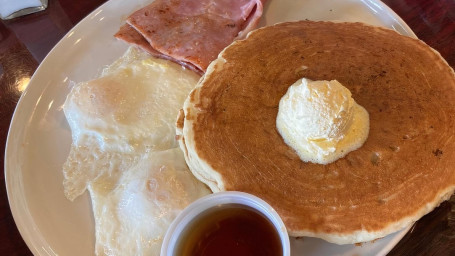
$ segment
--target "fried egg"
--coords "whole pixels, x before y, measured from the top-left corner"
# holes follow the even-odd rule
[[[63,109],[72,133],[72,143],[69,155],[63,166],[65,196],[70,200],[74,200],[88,189],[92,202],[96,233],[95,254],[100,255],[159,255],[162,239],[170,223],[185,206],[201,196],[210,193],[205,185],[196,180],[188,169],[175,139],[175,123],[178,112],[191,89],[196,85],[199,79],[198,75],[170,61],[152,58],[131,48],[124,56],[105,69],[100,77],[91,81],[74,84],[65,102]]]
[[[95,250],[97,255],[159,255],[163,238],[168,228],[177,215],[188,205],[199,197],[209,194],[209,190],[198,181],[187,168],[181,149],[175,148],[170,150],[147,153],[139,160],[138,164],[126,172],[117,180],[112,180],[109,175],[105,174],[94,181],[89,186],[96,226],[96,246]]]
[[[150,58],[152,59],[138,60],[128,64],[124,64],[114,70],[110,70],[100,78],[78,84],[74,86],[65,103],[64,111],[72,131],[73,141],[81,143],[85,136],[92,136],[97,139],[102,149],[106,151],[133,152],[149,150],[161,150],[176,147],[174,128],[175,119],[183,101],[198,81],[198,76],[190,71],[184,70],[179,66],[166,60]]]
[[[87,183],[95,178],[102,172],[124,171],[137,161],[138,157],[145,152],[169,149],[178,146],[175,137],[175,123],[177,114],[189,92],[196,84],[199,78],[197,74],[169,61],[152,58],[145,58],[132,48],[124,56],[105,70],[100,78],[74,85],[65,102],[63,110],[71,129],[73,142],[71,147],[69,156],[63,168],[65,177],[64,186],[66,198],[73,200],[86,190]]]

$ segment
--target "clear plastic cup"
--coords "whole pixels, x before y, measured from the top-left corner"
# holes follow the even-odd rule
[[[216,193],[203,197],[195,201],[182,211],[172,223],[165,235],[161,249],[161,256],[172,256],[174,252],[178,247],[179,238],[187,225],[191,223],[196,218],[206,211],[210,210],[221,205],[236,204],[244,205],[248,207],[252,208],[261,213],[273,224],[280,238],[282,246],[282,256],[290,256],[290,243],[286,228],[278,213],[268,204],[263,200],[251,194],[240,192],[229,191]]]

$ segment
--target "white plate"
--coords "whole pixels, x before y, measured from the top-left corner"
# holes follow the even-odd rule
[[[10,129],[6,148],[5,163],[5,173],[9,202],[17,226],[26,243],[35,255],[92,255],[94,251],[94,222],[89,198],[87,194],[71,202],[64,197],[62,185],[62,166],[68,154],[71,142],[71,134],[62,110],[62,105],[69,90],[68,81],[83,81],[94,78],[104,66],[111,63],[123,54],[127,47],[124,43],[116,40],[113,36],[128,14],[146,4],[144,0],[110,0],[90,14],[69,32],[54,48],[41,64],[35,73],[17,106]],[[272,24],[277,22],[306,19],[319,20],[359,21],[391,28],[402,34],[415,37],[414,33],[397,15],[381,2],[372,0],[346,0],[342,1],[324,0],[268,0],[260,26]],[[372,243],[367,243],[362,246],[337,246],[319,239],[307,238],[292,241],[293,255],[365,255],[385,255],[402,237],[407,231],[402,231]]]

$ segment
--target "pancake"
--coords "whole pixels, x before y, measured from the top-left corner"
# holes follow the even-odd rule
[[[257,195],[272,205],[282,218],[291,236],[307,236],[318,237],[337,244],[365,242],[379,238],[408,226],[449,198],[455,188],[455,129],[455,74],[444,59],[434,50],[421,41],[403,36],[391,30],[358,23],[343,23],[301,21],[282,23],[254,31],[244,40],[235,42],[224,50],[209,67],[205,76],[187,98],[177,121],[179,142],[191,171],[214,191],[237,190]],[[355,101],[368,111],[370,120],[369,136],[363,146],[330,164],[324,165],[301,161],[295,151],[286,145],[275,126],[279,101],[293,83],[303,77],[313,80],[337,80],[350,90]]]

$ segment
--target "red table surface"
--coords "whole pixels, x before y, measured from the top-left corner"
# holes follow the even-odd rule
[[[5,185],[4,170],[4,157],[7,134],[12,116],[21,92],[17,90],[17,80],[25,76],[30,77],[43,59],[52,48],[72,27],[93,10],[106,1],[104,0],[49,0],[49,7],[44,11],[0,23],[0,164],[1,168],[0,197],[0,255],[33,255],[30,251],[19,234],[10,211]],[[455,0],[385,0],[384,2],[390,7],[406,22],[419,38],[440,52],[451,66],[455,68]],[[388,255],[455,255],[455,195],[418,221],[409,232]]]

